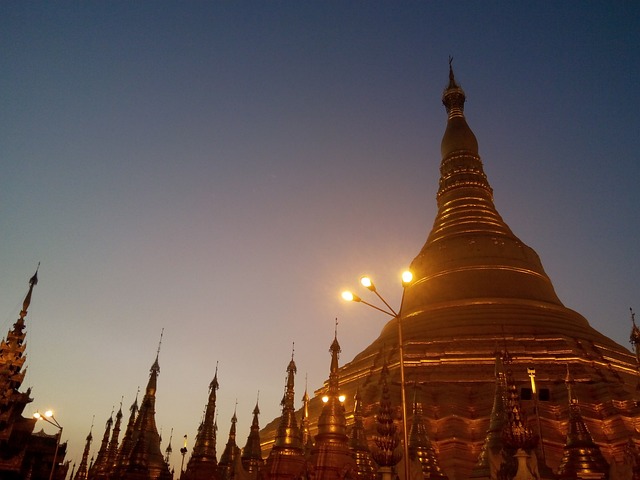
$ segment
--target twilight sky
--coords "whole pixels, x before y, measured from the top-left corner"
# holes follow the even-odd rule
[[[447,81],[448,56],[453,55],[456,78],[467,93],[466,118],[476,135],[497,208],[516,235],[538,252],[562,302],[585,316],[594,327],[628,347],[629,307],[640,309],[640,219],[640,114],[640,4],[636,2],[415,2],[345,1],[199,2],[3,2],[0,6],[0,228],[0,338],[17,319],[32,271],[42,262],[27,322],[28,373],[22,388],[34,387],[25,415],[52,407],[69,443],[69,460],[78,462],[95,414],[93,454],[97,451],[107,418],[123,397],[126,411],[139,388],[144,389],[163,328],[156,420],[166,442],[174,428],[172,465],[179,471],[181,436],[188,434],[191,448],[217,360],[219,364],[219,456],[224,446],[237,398],[239,446],[245,443],[258,390],[263,426],[279,414],[286,367],[295,341],[298,406],[307,374],[310,392],[321,386],[329,371],[329,349],[337,316],[343,364],[375,339],[387,318],[361,305],[343,304],[338,294],[368,272],[391,303],[397,305],[401,293],[398,274],[422,248],[435,216],[441,140],[447,118],[440,98]]]

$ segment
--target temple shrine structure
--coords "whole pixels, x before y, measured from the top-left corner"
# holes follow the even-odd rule
[[[192,449],[180,448],[181,466],[171,466],[171,438],[164,448],[154,420],[159,371],[159,346],[141,404],[132,403],[126,424],[122,409],[108,418],[100,443],[92,446],[93,432],[89,430],[82,459],[69,475],[72,480],[482,480],[640,480],[640,373],[640,331],[632,314],[631,340],[635,354],[594,329],[583,316],[561,304],[536,252],[514,234],[498,213],[479,153],[478,142],[464,115],[465,95],[450,66],[449,81],[442,96],[447,115],[442,143],[436,218],[425,243],[410,264],[414,279],[405,283],[401,305],[371,344],[347,363],[340,365],[337,327],[329,347],[328,380],[310,397],[305,389],[298,404],[294,380],[297,373],[293,352],[287,365],[281,416],[260,429],[258,401],[244,448],[238,445],[237,416],[233,414],[225,447],[218,458],[217,368],[209,385],[206,405]],[[0,346],[0,480],[43,478],[31,449],[35,420],[21,417],[30,392],[18,392],[24,376],[24,322],[34,283],[33,279],[19,319]]]

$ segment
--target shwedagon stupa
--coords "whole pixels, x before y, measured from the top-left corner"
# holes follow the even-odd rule
[[[438,212],[424,246],[410,264],[415,280],[405,287],[400,313],[403,331],[407,402],[415,389],[426,430],[442,470],[451,479],[490,478],[488,450],[504,443],[504,434],[495,429],[497,409],[503,409],[499,384],[507,369],[511,387],[517,392],[529,435],[537,439],[534,448],[542,477],[567,463],[567,432],[572,426],[570,389],[580,412],[579,424],[586,428],[611,467],[636,462],[640,410],[637,405],[638,359],[627,349],[594,329],[583,316],[561,304],[536,252],[517,237],[501,217],[494,204],[492,188],[484,172],[477,140],[464,115],[465,94],[450,68],[449,82],[442,96],[448,119],[441,144],[440,180],[437,195]],[[387,361],[392,402],[400,419],[400,365],[397,322],[393,319],[386,324],[378,338],[340,369],[340,391],[352,398],[359,391],[367,430],[372,437],[380,394],[379,375]],[[588,476],[589,451],[571,444],[583,457],[570,459],[568,468],[584,469],[577,474]],[[320,398],[328,387],[326,383],[309,402],[312,431],[321,405]],[[276,421],[263,430],[264,449],[268,449]],[[496,358],[508,358],[508,366],[497,373]],[[572,375],[571,389],[567,388],[567,369]],[[538,392],[532,396],[531,372]]]
[[[425,244],[410,266],[415,278],[405,286],[398,317],[391,320],[373,342],[348,363],[340,367],[337,327],[331,347],[329,378],[310,400],[304,391],[301,410],[296,411],[294,354],[288,364],[281,416],[259,431],[257,402],[245,448],[236,445],[236,413],[232,418],[226,446],[218,461],[216,406],[218,385],[217,368],[209,387],[208,400],[192,450],[181,448],[182,462],[179,470],[170,467],[171,435],[163,454],[154,416],[159,371],[159,346],[140,407],[136,397],[125,427],[122,408],[108,419],[97,454],[89,460],[93,436],[90,428],[81,462],[71,473],[73,480],[159,480],[177,478],[184,480],[409,480],[530,480],[539,479],[640,480],[639,373],[640,329],[633,323],[631,338],[636,355],[592,328],[584,317],[562,305],[536,253],[516,237],[497,212],[479,154],[478,143],[464,116],[465,95],[449,69],[449,84],[442,95],[448,121],[441,145],[440,183],[437,194],[438,212]],[[24,319],[36,279],[34,275],[18,321],[0,346],[0,479],[46,478],[24,461],[30,448],[24,439],[31,434],[36,421],[21,416],[30,392],[19,393],[24,375]],[[401,364],[404,368],[410,463],[407,471],[401,449]],[[42,466],[56,464],[56,480],[64,479],[70,464],[51,451],[51,436],[47,448],[38,448]],[[398,322],[402,324],[404,353],[400,356]]]

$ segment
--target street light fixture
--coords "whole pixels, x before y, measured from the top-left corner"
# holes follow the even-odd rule
[[[349,291],[343,291],[342,298],[346,301],[350,301],[362,303],[374,309],[394,318],[397,322],[398,334],[399,358],[402,407],[403,447],[405,472],[405,480],[410,480],[409,465],[408,426],[405,385],[404,354],[401,314],[395,311],[377,290],[370,276],[361,276],[360,281],[361,285],[372,292],[383,302],[387,309],[381,308],[365,301],[356,295]],[[402,299],[400,305],[400,313],[402,310],[402,306],[404,299],[405,288],[413,281],[413,276],[411,272],[407,270],[401,274],[403,289]]]
[[[49,480],[53,480],[57,459],[61,436],[63,428],[56,419],[54,415],[52,410],[48,410],[41,414],[37,410],[32,416],[37,420],[42,420],[54,426],[58,429],[56,441],[56,446],[49,478]]]

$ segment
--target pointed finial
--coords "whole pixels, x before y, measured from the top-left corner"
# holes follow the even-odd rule
[[[20,315],[20,319],[25,319],[23,318],[27,315],[27,311],[30,304],[33,288],[38,282],[37,274],[40,266],[40,261],[37,266],[36,271],[29,281],[29,289],[27,294],[23,302],[23,306]]]
[[[210,384],[210,389],[213,390],[217,390],[219,387],[218,378],[217,380],[218,370],[218,361],[216,361],[216,365],[214,377],[212,380],[212,382]]]
[[[37,285],[38,281],[37,275],[39,270],[40,262],[38,262],[36,270],[34,274],[29,281],[29,285],[32,286]]]
[[[163,338],[164,328],[162,328],[159,342],[157,352],[156,358],[151,368],[151,371],[155,371],[159,373],[160,369],[159,364],[159,355],[161,348],[162,340]]]
[[[630,309],[631,319],[634,326],[636,325],[635,320],[635,314],[633,310],[634,309],[630,307]]]
[[[292,350],[291,359],[292,361],[294,357],[295,347],[295,342],[296,341],[292,342]]]
[[[160,352],[162,341],[164,330],[164,328],[161,329],[161,334],[159,343],[157,351],[157,352],[158,357]]]
[[[457,87],[454,76],[453,67],[452,69],[453,56],[449,55],[449,88],[453,88]]]
[[[463,117],[464,105],[466,97],[461,87],[456,83],[452,66],[453,57],[449,55],[449,82],[447,88],[445,88],[443,95],[442,102],[445,107],[450,119],[454,117]]]
[[[257,398],[255,407],[252,413],[254,414],[252,415],[256,415],[260,414],[259,405],[259,397],[260,391],[258,390],[257,394]]]

